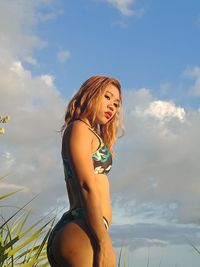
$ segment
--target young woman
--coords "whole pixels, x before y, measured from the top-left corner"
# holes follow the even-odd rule
[[[62,145],[62,155],[66,184],[70,205],[70,209],[65,213],[53,229],[48,240],[47,253],[49,262],[52,267],[116,267],[116,258],[108,231],[110,225],[112,220],[112,215],[110,199],[108,174],[112,165],[112,147],[116,139],[118,129],[122,124],[121,103],[122,105],[121,89],[120,82],[116,79],[103,76],[93,76],[83,83],[81,87],[69,103],[65,117],[65,123],[62,129],[63,134]]]

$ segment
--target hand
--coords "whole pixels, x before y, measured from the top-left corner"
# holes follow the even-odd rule
[[[110,238],[108,234],[106,238],[104,241],[104,242],[99,245],[99,249],[95,252],[95,267],[116,267],[116,256],[112,246],[112,243]]]

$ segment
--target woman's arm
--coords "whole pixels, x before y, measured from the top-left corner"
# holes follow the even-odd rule
[[[80,194],[81,202],[86,215],[86,220],[96,241],[99,246],[104,243],[106,238],[108,234],[103,222],[102,218],[103,218],[98,191],[94,176],[94,169],[92,160],[92,156],[91,145],[92,139],[91,134],[86,125],[79,121],[75,121],[72,126],[68,138],[68,146],[70,159],[73,169],[77,183]]]

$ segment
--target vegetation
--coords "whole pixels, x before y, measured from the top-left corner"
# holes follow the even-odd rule
[[[3,116],[0,115],[0,123],[5,123],[3,124],[7,123],[10,119],[10,115],[9,117],[8,115],[3,117]],[[1,127],[0,128],[0,134],[4,134],[5,132],[5,128]]]
[[[55,218],[52,219],[46,223],[42,222],[46,219],[45,217],[36,222],[32,225],[26,228],[25,227],[27,220],[30,215],[30,210],[27,211],[25,208],[33,201],[33,199],[20,208],[7,219],[5,219],[1,214],[2,223],[0,226],[0,267],[10,267],[14,266],[20,267],[49,266],[46,255],[46,242],[53,225]],[[0,196],[0,207],[3,208],[2,201],[15,194],[20,190]],[[0,180],[4,179],[7,176],[2,176]]]
[[[120,251],[118,262],[118,267],[127,267],[126,261],[126,257],[125,254],[123,260],[122,258],[122,248]]]

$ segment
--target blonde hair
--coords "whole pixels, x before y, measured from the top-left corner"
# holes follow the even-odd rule
[[[92,119],[92,125],[94,125],[95,120],[97,112],[101,102],[101,99],[104,93],[107,86],[111,84],[117,87],[119,91],[120,103],[119,107],[116,113],[113,118],[104,125],[100,125],[98,131],[104,142],[108,147],[112,155],[113,153],[112,147],[116,140],[117,136],[118,129],[121,128],[122,134],[120,137],[124,134],[124,130],[122,108],[122,103],[121,86],[119,81],[115,78],[111,78],[104,76],[97,75],[91,77],[83,83],[79,90],[73,97],[68,104],[67,109],[65,116],[65,122],[62,127],[61,132],[63,132],[68,125],[75,120],[82,118],[86,118],[91,117]]]

